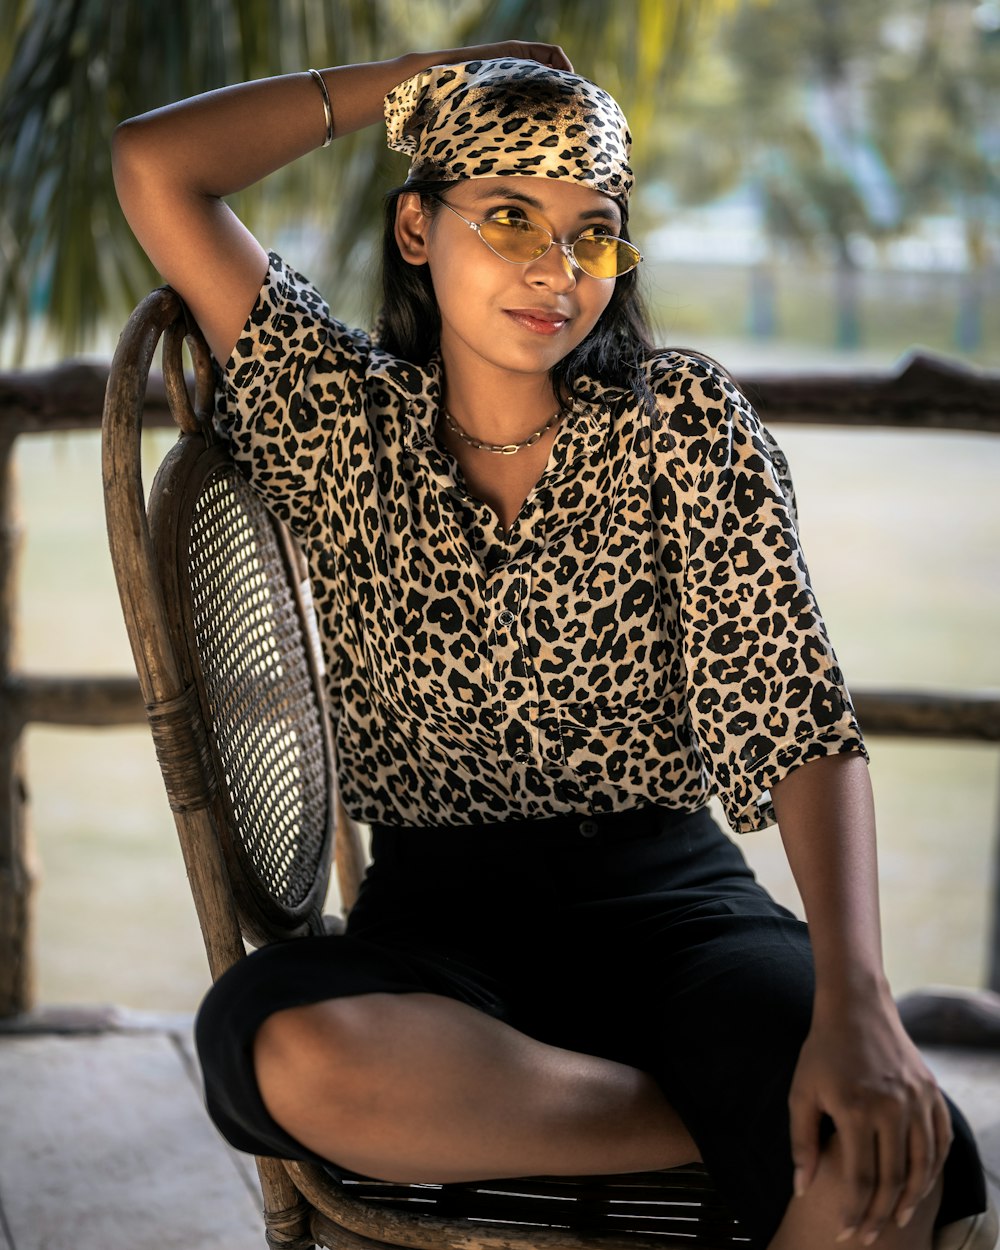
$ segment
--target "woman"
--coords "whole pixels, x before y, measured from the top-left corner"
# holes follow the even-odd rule
[[[627,239],[629,131],[613,99],[574,73],[561,48],[513,42],[280,77],[211,93],[127,122],[115,135],[115,174],[123,209],[151,260],[188,303],[224,371],[220,420],[238,463],[308,551],[336,724],[339,784],[350,814],[373,825],[373,862],[345,935],[271,946],[230,971],[207,997],[197,1029],[211,1113],[237,1147],[403,1182],[655,1169],[702,1159],[761,1248],[802,1250],[849,1241],[900,1250],[993,1245],[980,1165],[966,1123],[944,1099],[900,1024],[881,967],[871,795],[861,737],[806,577],[782,457],[728,377],[706,359],[652,349],[635,290],[639,254]],[[412,156],[409,180],[387,200],[383,314],[377,343],[334,320],[314,289],[249,234],[221,199],[323,143],[379,120],[383,104],[391,146]],[[777,821],[806,909],[808,930],[766,895],[704,808],[716,790],[737,832]]]

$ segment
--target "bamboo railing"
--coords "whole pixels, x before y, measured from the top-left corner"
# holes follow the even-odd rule
[[[142,724],[146,719],[136,679],[123,677],[39,676],[19,671],[16,644],[18,527],[12,454],[16,440],[23,433],[100,429],[107,366],[71,362],[55,368],[30,372],[0,373],[0,1018],[23,1013],[33,1007],[33,861],[22,752],[24,726],[34,723],[103,727]],[[1000,374],[979,372],[944,359],[915,354],[897,373],[748,376],[740,381],[768,424],[788,422],[814,425],[884,427],[903,431],[938,430],[1000,433]],[[856,690],[857,711],[866,734],[1000,743],[1000,691],[932,692]],[[1000,834],[998,830],[989,943],[989,988],[1000,992]],[[158,379],[151,384],[145,411],[146,427],[171,425],[162,384]],[[984,638],[983,647],[997,644]]]

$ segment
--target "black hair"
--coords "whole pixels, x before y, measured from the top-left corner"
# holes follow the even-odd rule
[[[381,268],[382,307],[377,319],[376,338],[382,349],[418,365],[425,365],[439,346],[441,323],[439,310],[427,264],[415,266],[402,259],[395,237],[396,209],[402,193],[419,193],[424,213],[429,217],[441,209],[437,197],[456,185],[455,181],[423,179],[409,182],[386,193]],[[556,395],[572,399],[580,379],[587,376],[605,385],[624,387],[646,407],[654,403],[642,365],[655,350],[638,284],[638,268],[616,279],[612,297],[590,334],[549,372]],[[620,237],[628,240],[627,207],[618,201],[623,216]]]

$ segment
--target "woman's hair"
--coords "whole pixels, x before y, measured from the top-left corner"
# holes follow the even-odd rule
[[[382,305],[377,321],[376,336],[380,347],[415,364],[425,365],[439,346],[441,325],[439,310],[427,264],[415,266],[402,259],[395,237],[396,208],[402,193],[420,193],[423,212],[432,217],[441,207],[436,197],[456,185],[455,181],[419,180],[391,190],[386,196],[382,257]],[[552,368],[550,375],[556,394],[571,399],[581,378],[590,377],[603,384],[624,387],[646,406],[653,402],[642,364],[655,350],[638,284],[638,268],[616,279],[612,298],[587,338]],[[622,213],[621,237],[627,240],[627,208],[619,203]]]

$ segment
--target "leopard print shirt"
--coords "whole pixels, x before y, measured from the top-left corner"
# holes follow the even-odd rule
[[[354,819],[398,826],[466,825],[658,804],[695,810],[717,792],[733,829],[742,833],[771,823],[768,787],[806,759],[865,750],[847,691],[817,608],[796,534],[793,500],[783,457],[741,394],[713,365],[697,356],[665,351],[647,365],[659,412],[653,419],[625,391],[588,383],[560,426],[547,467],[508,534],[501,533],[491,509],[466,491],[456,463],[434,440],[441,390],[440,365],[420,368],[377,349],[368,336],[333,319],[317,290],[273,254],[260,295],[223,374],[218,420],[236,459],[271,509],[296,534],[308,557],[323,646],[342,797]]]

